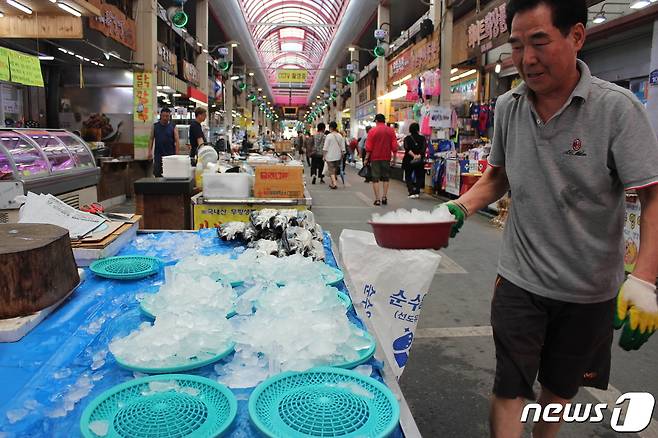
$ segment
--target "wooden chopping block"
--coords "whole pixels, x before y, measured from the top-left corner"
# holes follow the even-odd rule
[[[44,224],[0,224],[0,319],[10,318],[28,315],[52,305],[68,294],[80,281],[69,237],[68,230],[54,225]]]

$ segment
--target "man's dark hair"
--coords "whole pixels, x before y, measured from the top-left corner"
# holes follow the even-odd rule
[[[317,131],[323,132],[324,130],[325,132],[326,125],[323,123],[319,123],[317,126]]]
[[[331,121],[329,124],[329,128],[332,130],[337,130],[338,126],[336,122],[335,121]]]
[[[171,113],[171,109],[168,107],[163,107],[160,112],[161,113]]]
[[[375,117],[375,122],[385,123],[385,116],[382,114],[377,114]]]
[[[206,113],[207,111],[206,109],[201,107],[197,107],[194,112],[195,113],[195,117],[197,117],[201,115]]]
[[[370,130],[371,130],[372,126],[366,126],[365,130],[367,134]]]
[[[552,23],[564,36],[568,35],[572,27],[578,23],[582,23],[584,27],[587,25],[588,13],[586,0],[508,0],[506,7],[506,20],[508,29],[511,31],[512,22],[514,17],[517,13],[528,11],[533,9],[543,3],[552,10]]]

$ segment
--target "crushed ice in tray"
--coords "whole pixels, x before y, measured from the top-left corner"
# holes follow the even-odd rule
[[[226,319],[210,312],[203,313],[178,311],[174,312],[167,311],[159,314],[153,324],[146,322],[141,324],[138,329],[132,332],[126,337],[116,338],[110,343],[109,348],[113,355],[121,362],[134,367],[160,369],[181,366],[213,358],[227,349],[232,341],[232,330]]]
[[[454,216],[453,216],[445,205],[441,205],[431,211],[424,211],[416,209],[408,210],[400,209],[381,215],[376,213],[372,215],[372,222],[379,223],[428,223],[451,222],[455,220]]]
[[[135,239],[133,244],[134,248],[148,256],[157,257],[166,261],[179,259],[198,252],[204,245],[203,240],[198,233],[179,233],[163,232],[165,233],[138,235]]]
[[[162,285],[157,293],[144,295],[141,305],[155,317],[165,312],[184,312],[210,316],[223,315],[230,313],[236,298],[236,293],[229,283],[218,280],[218,275],[212,277],[203,273],[188,270],[192,266],[184,262],[182,267],[178,266],[171,267],[166,283]]]
[[[365,333],[346,318],[344,306],[337,297],[337,290],[316,280],[315,282],[295,282],[282,287],[270,286],[257,289],[255,300],[256,313],[252,316],[236,318],[233,322],[235,333],[236,348],[241,365],[228,364],[216,368],[221,381],[230,384],[246,385],[250,377],[254,379],[252,386],[258,383],[259,379],[266,377],[265,364],[270,375],[285,371],[302,371],[316,366],[341,364],[358,360],[364,351],[370,347],[370,340]],[[232,376],[230,371],[241,370],[241,376]],[[224,374],[228,376],[224,379],[220,378]],[[233,383],[232,379],[240,380]]]

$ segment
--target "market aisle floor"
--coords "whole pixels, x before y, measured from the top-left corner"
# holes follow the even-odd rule
[[[490,225],[488,218],[479,215],[470,219],[450,247],[442,251],[443,258],[424,303],[418,330],[405,371],[401,379],[401,386],[423,437],[429,438],[454,436],[469,437],[483,437],[488,435],[488,403],[495,370],[495,355],[490,330],[489,311],[502,232]],[[330,190],[326,184],[309,185],[313,200],[313,211],[318,222],[331,234],[337,244],[342,229],[372,230],[367,223],[373,212],[401,208],[429,209],[440,202],[425,194],[418,200],[408,200],[404,183],[392,180],[388,207],[372,207],[372,189],[357,176],[354,168],[348,168],[345,186],[339,183],[339,190]],[[622,393],[632,391],[648,391],[658,397],[658,339],[653,339],[640,352],[626,353],[614,344],[611,384]],[[611,412],[607,411],[603,424],[571,424],[563,427],[560,437],[613,437],[618,435],[608,426]],[[611,406],[616,399],[614,391],[597,392],[598,400],[588,390],[582,390],[575,401],[597,403],[601,399],[612,398]],[[639,437],[658,437],[658,422],[654,421]],[[653,416],[658,419],[658,409]]]

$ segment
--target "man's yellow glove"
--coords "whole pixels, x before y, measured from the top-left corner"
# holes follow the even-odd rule
[[[639,279],[630,274],[622,286],[617,297],[614,325],[616,329],[623,328],[619,344],[625,351],[638,350],[658,328],[658,304],[655,285]]]

